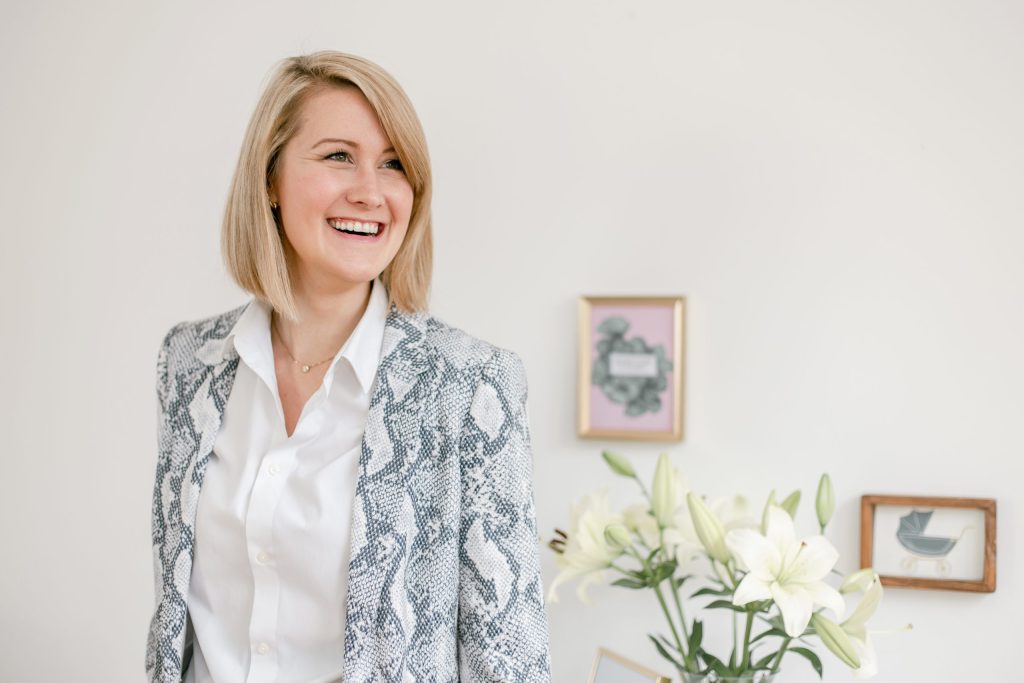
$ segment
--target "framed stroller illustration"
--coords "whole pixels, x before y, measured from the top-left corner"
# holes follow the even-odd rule
[[[685,359],[685,297],[590,297],[579,298],[578,311],[579,362],[578,369],[577,432],[580,437],[656,441],[680,441],[683,437],[683,394]]]
[[[904,587],[982,592],[994,592],[996,587],[996,503],[994,499],[866,495],[861,498],[861,567],[873,567],[880,576],[883,585]]]

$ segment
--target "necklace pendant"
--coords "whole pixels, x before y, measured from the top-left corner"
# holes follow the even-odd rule
[[[310,366],[308,365],[303,365],[302,368],[302,372],[304,373],[308,373],[310,369]]]

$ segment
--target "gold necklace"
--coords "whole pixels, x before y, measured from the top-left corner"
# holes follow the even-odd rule
[[[315,363],[309,364],[302,363],[296,360],[283,340],[283,337],[276,325],[272,323],[273,327],[277,330],[277,334],[282,347],[285,348],[286,352],[294,363],[301,368],[302,373],[308,373],[310,369],[333,359],[333,354],[331,357]]]

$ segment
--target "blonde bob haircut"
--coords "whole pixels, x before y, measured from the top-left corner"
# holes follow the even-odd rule
[[[407,95],[389,73],[366,59],[335,51],[322,51],[281,60],[272,74],[249,122],[229,193],[221,233],[222,254],[231,278],[243,289],[271,305],[276,312],[294,321],[298,320],[278,220],[270,205],[269,191],[282,150],[298,130],[303,102],[321,88],[355,86],[366,97],[397,153],[414,193],[407,234],[397,253],[379,277],[388,292],[392,303],[400,310],[411,313],[426,310],[432,273],[431,174],[428,151],[422,127]]]

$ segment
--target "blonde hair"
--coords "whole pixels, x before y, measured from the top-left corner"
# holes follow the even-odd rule
[[[376,64],[356,56],[334,51],[324,51],[283,59],[272,74],[249,122],[226,204],[221,236],[222,255],[231,278],[243,289],[268,303],[280,314],[294,321],[298,318],[281,237],[268,193],[282,149],[297,131],[302,104],[309,95],[322,87],[356,86],[366,98],[395,149],[413,190],[413,202],[407,233],[399,250],[380,276],[393,304],[405,312],[418,312],[427,308],[432,269],[431,193],[432,181],[428,152],[422,127],[409,99],[393,77]]]

